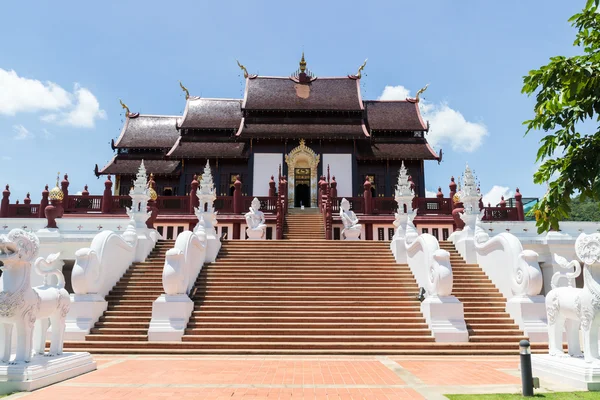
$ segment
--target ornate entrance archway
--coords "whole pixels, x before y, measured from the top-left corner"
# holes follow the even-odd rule
[[[288,207],[290,208],[294,207],[295,202],[296,184],[295,174],[296,168],[310,169],[310,207],[317,207],[317,168],[320,161],[320,156],[316,154],[313,150],[306,146],[304,139],[300,139],[300,145],[292,150],[284,157],[288,168]]]

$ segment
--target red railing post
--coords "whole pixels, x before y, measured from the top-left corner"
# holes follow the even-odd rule
[[[191,183],[191,189],[189,195],[190,199],[189,204],[189,208],[188,212],[191,214],[195,214],[194,213],[195,208],[199,207],[199,199],[197,196],[197,190],[199,186],[199,182],[197,181],[197,177],[195,174]]]
[[[2,194],[2,200],[0,204],[0,218],[6,218],[8,217],[9,209],[9,201],[10,194],[9,185],[7,184]]]
[[[111,212],[112,202],[112,186],[113,184],[111,180],[111,176],[109,174],[106,181],[105,182],[105,188],[103,194],[101,209],[101,213],[106,214],[104,213],[109,213]]]
[[[274,176],[271,176],[271,178],[269,182],[269,189],[268,196],[270,197],[274,197],[276,194],[276,184],[274,180]]]
[[[371,189],[372,185],[367,176],[366,179],[364,183],[364,214],[369,216],[372,212],[372,194]]]
[[[337,183],[335,179],[335,176],[333,176],[332,179],[330,186],[331,186],[330,197],[332,198],[336,198],[337,196]]]
[[[455,183],[455,179],[452,175],[451,179],[451,183],[450,181],[449,188],[450,192],[449,193],[449,197],[451,202],[451,206],[452,210],[455,206],[454,205],[454,197],[456,194],[457,184]]]
[[[515,205],[517,209],[518,222],[519,221],[524,221],[524,207],[522,201],[522,195],[520,192],[519,188],[516,188],[515,199]]]
[[[48,185],[45,185],[45,189],[43,190],[40,205],[38,212],[38,217],[41,218],[45,218],[45,210],[48,205],[48,198],[49,196]]]
[[[70,184],[68,180],[68,174],[65,174],[63,179],[61,182],[61,189],[63,193],[64,197],[63,196],[62,204],[63,210],[69,207],[69,194],[68,189]]]
[[[284,198],[284,207],[283,212],[284,210],[284,215],[287,215],[289,207],[288,188],[289,182],[288,184],[287,176],[283,175],[284,190],[283,194]]]
[[[239,175],[238,175],[234,184],[233,203],[233,211],[235,214],[239,214],[243,212],[243,208],[242,187],[242,183],[240,179]]]

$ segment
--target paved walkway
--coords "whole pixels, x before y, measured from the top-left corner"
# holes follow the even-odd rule
[[[520,374],[518,370],[518,357],[456,357],[410,356],[349,357],[323,356],[315,357],[293,356],[278,357],[240,356],[110,356],[96,355],[99,370],[34,392],[14,394],[6,399],[46,400],[50,399],[71,400],[92,399],[96,400],[189,398],[194,399],[366,399],[446,399],[442,394],[461,393],[516,393],[520,391]],[[549,382],[542,382],[543,390],[568,391],[572,388]]]

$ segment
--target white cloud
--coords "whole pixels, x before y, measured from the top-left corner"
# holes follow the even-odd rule
[[[54,138],[55,136],[45,128],[42,129],[42,134],[44,138],[48,140]]]
[[[106,119],[106,112],[101,109],[98,101],[92,92],[75,84],[72,94],[52,81],[44,83],[38,80],[21,77],[13,70],[5,70],[0,67],[0,115],[13,116],[20,112],[51,112],[41,117],[41,121],[83,128],[94,128],[96,119]]]
[[[34,136],[31,132],[22,125],[13,125],[13,130],[15,134],[14,139],[17,140],[23,140],[31,138],[35,137]]]
[[[434,104],[421,99],[420,106],[422,117],[430,122],[430,128],[427,138],[429,143],[434,146],[449,144],[454,151],[472,152],[481,146],[484,137],[488,135],[488,131],[484,123],[467,121],[460,112],[449,107],[447,103]],[[402,85],[397,86],[386,86],[378,100],[404,100],[410,96],[410,91]]]
[[[483,202],[486,207],[489,203],[493,208],[501,201],[501,197],[504,196],[505,199],[508,199],[514,197],[514,192],[509,189],[511,188],[497,185],[494,185],[490,191],[483,195]]]
[[[96,119],[106,119],[106,115],[105,111],[100,109],[98,100],[96,98],[88,89],[82,88],[76,84],[74,91],[77,99],[77,103],[73,109],[59,117],[58,123],[62,125],[68,125],[76,127],[89,128],[94,128]]]
[[[425,192],[426,198],[435,198],[437,194],[437,191],[433,191],[427,190]]]

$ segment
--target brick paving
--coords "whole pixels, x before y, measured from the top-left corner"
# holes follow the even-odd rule
[[[98,370],[31,393],[18,393],[7,398],[32,400],[54,398],[63,400],[102,399],[117,400],[184,398],[203,399],[384,399],[444,399],[443,393],[515,393],[520,391],[520,381],[518,369],[518,357],[452,356],[443,357],[413,356],[394,357],[348,356],[271,356],[226,357],[208,356],[119,356],[97,355]],[[571,388],[547,386],[542,382],[542,388],[566,390]]]

